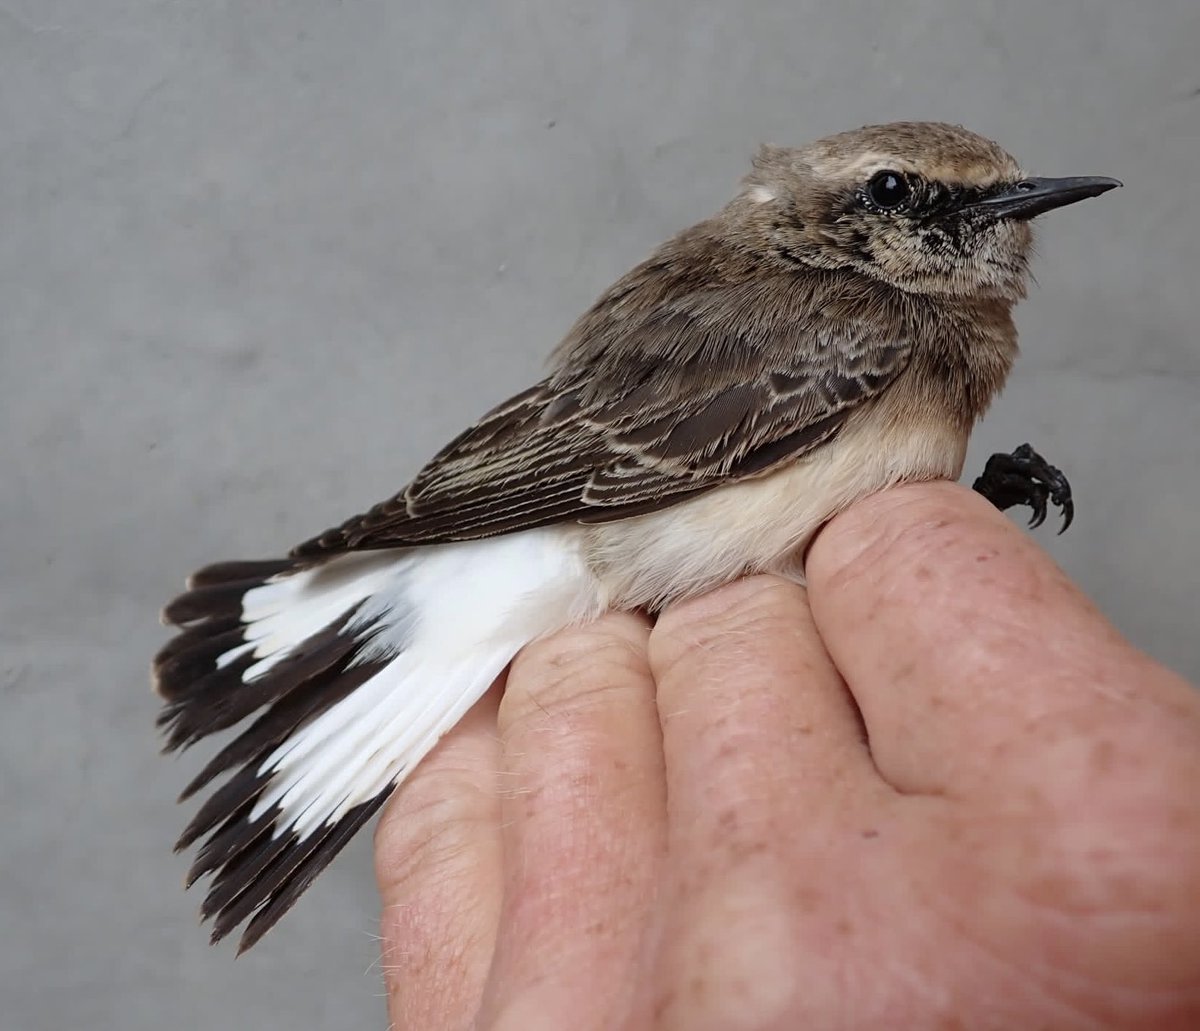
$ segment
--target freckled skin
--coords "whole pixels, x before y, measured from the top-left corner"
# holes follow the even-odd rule
[[[508,860],[520,874],[505,890],[523,898],[498,925],[499,946],[474,948],[456,994],[455,1027],[569,1027],[582,1031],[788,1031],[802,1027],[855,1031],[862,1027],[1151,1031],[1190,1031],[1200,1025],[1200,862],[1200,819],[1192,787],[1200,777],[1200,701],[1193,690],[1123,641],[1021,532],[969,492],[949,485],[909,485],[868,499],[835,519],[812,546],[808,588],[769,577],[752,578],[670,608],[638,637],[646,665],[605,707],[578,705],[613,677],[605,659],[563,680],[561,663],[524,661],[499,714],[500,728],[573,724],[575,733],[543,737],[542,747],[489,756],[483,770],[518,769],[550,779],[596,747],[598,724],[608,727],[608,743],[661,776],[622,784],[613,808],[557,799],[560,810],[513,834],[520,812],[510,801],[497,831],[518,841]],[[603,936],[584,933],[600,918],[584,915],[595,866],[609,861],[623,871],[609,902],[620,916]],[[396,999],[424,999],[432,972],[415,959],[389,976]],[[459,921],[472,912],[470,878],[446,911]],[[409,819],[402,793],[384,820],[399,834]],[[565,636],[590,645],[611,626],[608,619]],[[978,649],[978,626],[999,628],[988,648]],[[415,876],[399,895],[422,896],[424,881]],[[628,642],[629,624],[617,619],[610,630]],[[652,763],[641,752],[649,740],[662,749]],[[877,613],[870,633],[864,633],[860,613]],[[579,863],[580,842],[590,843],[591,862]],[[495,729],[483,727],[476,738],[495,744]]]

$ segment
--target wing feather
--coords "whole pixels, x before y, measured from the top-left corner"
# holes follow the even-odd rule
[[[814,276],[752,278],[701,290],[683,283],[675,293],[656,283],[652,303],[633,304],[638,291],[622,281],[581,320],[560,351],[560,366],[547,378],[494,409],[439,452],[400,493],[295,549],[293,556],[306,557],[347,550],[414,546],[478,538],[567,521],[600,522],[663,508],[720,484],[766,473],[832,440],[853,409],[877,396],[904,370],[909,356],[908,340],[880,336],[874,328],[901,320],[872,318],[871,302],[852,295],[821,301]]]

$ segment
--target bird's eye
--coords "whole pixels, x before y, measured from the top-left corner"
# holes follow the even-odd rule
[[[910,185],[903,175],[895,171],[883,170],[875,174],[867,184],[867,193],[872,203],[880,209],[893,209],[898,207],[908,199],[911,193]]]

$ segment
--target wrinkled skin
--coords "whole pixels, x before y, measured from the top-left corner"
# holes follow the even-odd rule
[[[1200,1028],[1200,698],[1186,683],[1129,646],[1024,533],[967,490],[942,483],[898,488],[859,503],[824,530],[808,556],[809,589],[761,576],[668,610],[653,629],[638,617],[620,614],[528,647],[515,664],[502,699],[496,689],[438,748],[390,803],[377,834],[377,868],[384,901],[383,961],[394,1028],[537,1031],[633,1029],[956,1028]]]

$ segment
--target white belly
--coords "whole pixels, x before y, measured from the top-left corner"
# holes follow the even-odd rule
[[[907,420],[903,430],[883,422],[885,417],[878,409],[847,425],[834,443],[771,475],[725,486],[660,512],[587,528],[586,558],[604,588],[607,606],[659,608],[671,599],[701,592],[751,572],[772,572],[802,581],[804,549],[820,526],[855,500],[903,480],[958,479],[965,457],[967,435],[941,419],[923,424]]]

